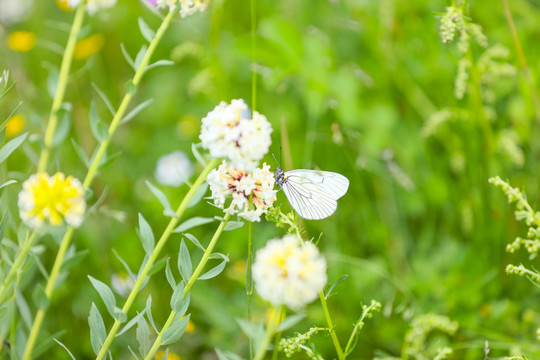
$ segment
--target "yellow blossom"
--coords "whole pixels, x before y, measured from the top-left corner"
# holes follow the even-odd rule
[[[169,360],[181,360],[181,357],[175,353],[169,352],[168,351],[166,359]],[[165,356],[166,352],[163,350],[159,350],[156,354],[154,358],[156,360],[160,360]]]
[[[8,45],[12,50],[21,52],[25,52],[29,51],[34,48],[36,40],[36,34],[32,32],[24,31],[15,31],[8,36]]]
[[[6,136],[8,137],[12,137],[18,135],[23,129],[25,124],[25,120],[24,116],[20,114],[16,114],[9,119],[6,125]]]
[[[103,48],[104,42],[104,36],[101,34],[95,34],[83,39],[79,40],[76,44],[74,51],[74,55],[73,55],[75,59],[86,59],[96,54]]]
[[[86,203],[84,197],[84,189],[79,180],[71,176],[66,177],[63,173],[57,173],[51,177],[46,173],[39,173],[32,176],[23,183],[23,188],[18,197],[18,203],[21,219],[30,227],[35,229],[41,227],[46,221],[53,226],[59,226],[64,222],[71,226],[78,227],[82,223],[84,213],[86,209]]]
[[[67,0],[56,0],[56,2],[59,8],[64,11],[71,11],[74,9],[69,5],[69,1]]]

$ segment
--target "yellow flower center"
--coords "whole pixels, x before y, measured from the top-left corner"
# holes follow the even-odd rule
[[[12,50],[22,52],[26,52],[31,50],[35,46],[36,38],[36,34],[31,32],[25,31],[15,31],[8,36],[8,45]]]
[[[42,220],[48,217],[51,224],[55,226],[60,225],[67,212],[72,209],[74,197],[83,196],[83,192],[72,184],[74,178],[70,176],[66,178],[61,174],[57,173],[51,179],[46,172],[38,175],[37,181],[31,185],[31,189],[34,199],[34,208],[29,211],[29,215],[37,217]]]

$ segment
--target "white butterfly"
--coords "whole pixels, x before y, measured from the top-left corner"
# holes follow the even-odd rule
[[[310,220],[319,220],[331,216],[335,211],[337,207],[337,199],[341,198],[347,192],[349,185],[349,180],[344,176],[335,172],[301,169],[293,170],[285,172],[278,166],[275,173],[276,183],[284,192],[291,205],[301,217]]]

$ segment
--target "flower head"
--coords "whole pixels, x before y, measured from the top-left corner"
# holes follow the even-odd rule
[[[119,294],[124,297],[128,295],[133,287],[134,283],[133,279],[126,273],[114,273],[111,277],[111,285],[114,290]]]
[[[23,188],[18,197],[18,203],[21,219],[30,227],[35,229],[41,227],[46,221],[54,226],[60,226],[64,221],[69,225],[76,227],[81,225],[86,208],[86,203],[84,197],[84,189],[79,180],[71,176],[65,177],[64,173],[57,173],[51,177],[46,173],[39,173],[32,176],[23,183]]]
[[[86,9],[89,14],[93,14],[100,10],[101,9],[109,8],[115,5],[116,4],[116,0],[87,0]],[[83,0],[67,0],[67,5],[72,8],[74,8],[78,6]]]
[[[170,11],[173,11],[179,9],[180,16],[185,17],[191,15],[197,12],[201,12],[205,10],[209,1],[210,0],[156,0],[158,1],[150,0],[146,0],[147,2],[157,4],[158,7],[168,7]]]
[[[155,172],[155,177],[160,184],[176,187],[181,185],[186,182],[193,174],[193,166],[191,162],[184,152],[180,151],[177,151],[163,156],[159,158]]]
[[[232,166],[228,164],[224,161],[218,168],[211,171],[207,179],[211,189],[214,202],[218,207],[224,208],[227,197],[232,197],[232,201],[226,212],[235,213],[249,221],[260,221],[260,216],[268,211],[276,199],[276,191],[274,187],[275,180],[273,174],[270,170],[270,166],[265,163],[262,168],[257,168],[252,172],[248,172]]]
[[[232,100],[230,104],[222,102],[203,119],[200,137],[203,147],[209,150],[212,157],[217,158],[227,158],[231,160],[231,165],[249,171],[253,170],[268,151],[271,141],[271,136],[272,128],[266,117],[256,112],[251,116],[248,108],[244,101],[240,100]]]
[[[325,285],[327,280],[326,271],[326,261],[320,254],[316,246],[309,242],[303,243],[294,235],[287,235],[282,238],[269,240],[264,248],[257,251],[256,258],[253,268],[253,276],[256,290],[262,298],[270,302],[275,306],[286,305],[293,310],[297,310],[314,300]]]

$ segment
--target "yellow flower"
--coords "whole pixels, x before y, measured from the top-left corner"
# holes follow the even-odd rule
[[[195,327],[194,323],[190,320],[189,320],[185,331],[188,333],[194,333],[195,331]]]
[[[64,11],[71,11],[74,9],[69,5],[69,1],[67,0],[56,0],[56,2],[59,8]]]
[[[79,40],[76,44],[74,51],[74,59],[86,59],[98,53],[102,48],[104,44],[104,36],[101,34],[95,34],[83,39]]]
[[[50,177],[47,173],[39,173],[32,176],[23,183],[23,190],[19,193],[18,202],[19,210],[21,218],[28,226],[35,229],[41,227],[46,221],[53,226],[59,226],[64,222],[71,226],[78,227],[82,223],[84,214],[86,209],[86,203],[84,197],[84,189],[79,180],[71,176],[66,177],[63,173],[57,173]]]
[[[8,45],[12,50],[21,52],[25,52],[29,51],[34,48],[36,40],[36,34],[31,32],[25,31],[15,31],[8,36]]]
[[[6,136],[8,137],[12,137],[17,135],[21,132],[24,127],[25,123],[25,119],[23,115],[19,114],[12,116],[8,121],[6,125]]]
[[[178,355],[174,353],[170,352],[168,352],[166,360],[181,360],[181,357]],[[156,360],[160,360],[164,357],[166,352],[163,350],[159,350],[156,354],[154,359]]]

